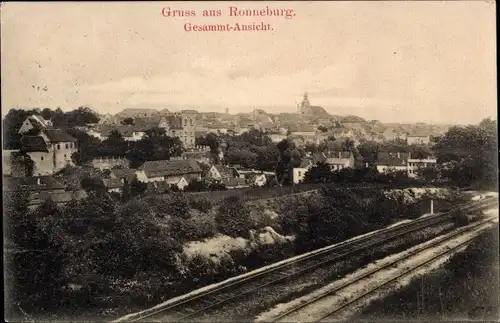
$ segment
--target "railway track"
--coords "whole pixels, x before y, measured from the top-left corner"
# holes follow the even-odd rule
[[[303,256],[298,256],[286,261],[275,264],[264,270],[254,272],[222,283],[215,287],[174,301],[133,315],[129,315],[116,321],[138,322],[145,320],[150,321],[173,322],[196,320],[197,316],[206,315],[213,311],[218,309],[225,304],[236,301],[240,297],[256,292],[264,287],[283,282],[339,260],[354,253],[383,243],[412,232],[431,226],[448,221],[452,218],[452,211],[416,220],[393,227],[384,229],[328,247],[323,248]],[[496,202],[492,199],[477,202],[462,208],[462,210],[471,211],[485,207]]]
[[[362,274],[354,279],[332,289],[319,294],[282,313],[270,320],[266,320],[266,322],[289,322],[297,320],[290,318],[295,314],[319,301],[335,294],[377,273],[392,267],[414,256],[450,241],[462,235],[473,231],[487,223],[491,222],[496,219],[489,219],[482,220],[456,231],[451,234],[435,240],[433,242],[414,249],[410,252],[404,254],[396,259],[389,262],[379,267]],[[355,297],[329,311],[313,322],[320,322],[347,308],[353,304],[393,282],[445,256],[454,252],[471,241],[475,237],[472,237],[457,245],[437,254],[431,258],[424,261],[414,266],[408,268],[402,273],[365,292],[361,295]]]

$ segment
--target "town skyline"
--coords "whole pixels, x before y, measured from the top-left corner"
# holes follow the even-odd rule
[[[495,42],[494,38],[495,16],[490,4],[483,2],[466,2],[453,4],[428,2],[410,3],[296,3],[279,3],[294,8],[297,16],[289,20],[273,20],[276,30],[272,33],[221,34],[217,33],[187,33],[181,28],[184,20],[168,19],[161,16],[162,3],[120,4],[60,4],[56,13],[49,4],[8,3],[3,5],[2,41],[11,44],[2,50],[2,115],[10,108],[60,108],[66,111],[81,106],[89,106],[101,114],[115,114],[126,108],[180,109],[195,109],[200,112],[224,112],[227,107],[231,114],[250,112],[254,109],[262,109],[269,113],[293,113],[306,90],[313,105],[320,106],[333,115],[355,115],[384,122],[416,122],[458,124],[477,124],[482,118],[496,117],[496,99]],[[222,3],[174,3],[168,5],[181,9],[220,8]],[[245,7],[256,8],[267,4],[241,3]],[[191,20],[199,24],[204,17],[196,17]],[[23,35],[23,41],[14,41],[19,35]]]

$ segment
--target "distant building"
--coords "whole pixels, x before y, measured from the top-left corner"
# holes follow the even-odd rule
[[[77,191],[66,191],[66,186],[56,180],[51,176],[35,176],[31,177],[18,177],[4,178],[3,188],[5,192],[13,191],[18,188],[22,188],[28,192],[28,207],[32,209],[41,204],[47,199],[49,199],[58,204],[63,204],[75,200],[79,200],[86,197],[86,192],[81,190]]]
[[[324,153],[324,154],[326,158],[325,163],[331,166],[333,170],[340,170],[346,168],[355,168],[355,162],[354,155],[349,151],[332,151],[334,152],[330,152]]]
[[[408,145],[415,144],[429,144],[430,142],[430,136],[428,133],[420,132],[415,132],[411,133],[408,133],[406,140]]]
[[[307,172],[308,171],[312,168],[314,164],[312,158],[307,158],[303,160],[302,161],[299,167],[293,168],[292,173],[292,179],[294,184],[298,184],[303,181]]]
[[[379,152],[377,158],[376,165],[378,172],[383,173],[391,170],[407,172],[408,168],[408,153],[397,153]]]
[[[212,165],[208,171],[206,175],[206,178],[218,181],[223,181],[239,177],[237,172],[234,168],[221,165]]]
[[[111,169],[115,167],[124,168],[129,168],[130,164],[130,162],[127,158],[121,157],[95,157],[90,163],[93,167],[102,170],[107,169]]]
[[[109,179],[103,179],[104,186],[105,186],[109,193],[110,192],[122,193],[124,185],[124,180],[119,178],[111,178]]]
[[[49,175],[57,172],[68,165],[74,165],[71,158],[72,154],[78,151],[78,143],[76,139],[63,130],[57,129],[44,129],[36,136],[23,136],[21,139],[21,147],[20,151],[28,154],[35,164],[33,172],[34,175]]]
[[[171,185],[184,186],[193,180],[201,180],[202,170],[196,161],[192,160],[160,160],[156,161],[147,161],[137,169],[136,173],[138,181],[146,182],[165,181]]]
[[[53,127],[52,121],[44,119],[42,116],[33,114],[27,117],[22,124],[18,132],[20,134],[25,134],[33,130],[39,131],[45,129],[49,129]]]
[[[418,170],[422,168],[431,167],[435,166],[437,163],[437,159],[429,157],[422,159],[417,159],[411,158],[411,154],[409,154],[408,161],[408,177],[414,178],[418,177]]]

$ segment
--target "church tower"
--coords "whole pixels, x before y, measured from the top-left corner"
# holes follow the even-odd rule
[[[298,113],[301,115],[307,114],[309,110],[310,104],[308,97],[307,91],[306,93],[305,91],[304,97],[301,104],[300,105],[298,109]]]

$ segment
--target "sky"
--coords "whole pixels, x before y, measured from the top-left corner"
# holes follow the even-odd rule
[[[1,64],[2,115],[10,108],[61,108],[66,111],[82,105],[90,106],[99,113],[117,113],[125,108],[184,109],[237,113],[261,109],[271,113],[293,112],[307,90],[312,105],[317,105],[336,115],[354,114],[365,118],[391,122],[476,123],[486,116],[496,118],[496,65],[495,4],[487,1],[411,2],[238,2],[93,2],[1,3]],[[188,32],[183,28],[186,22],[199,25],[208,24],[263,23],[272,25],[273,30],[264,32]],[[293,9],[295,15],[291,20],[280,17],[229,17],[230,6],[243,9],[282,8]],[[196,10],[196,17],[164,17],[161,10],[165,7],[177,10]],[[220,17],[202,17],[203,9],[221,9]]]

